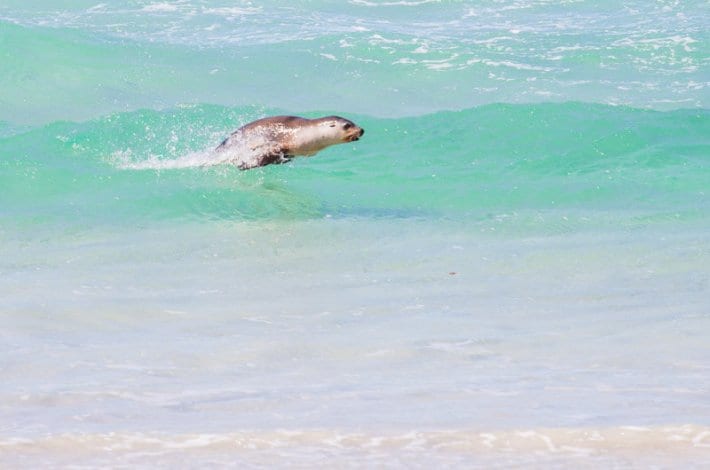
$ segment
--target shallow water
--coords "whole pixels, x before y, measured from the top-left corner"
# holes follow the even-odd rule
[[[710,327],[710,112],[708,108],[708,7],[701,2],[612,3],[525,1],[481,2],[230,2],[188,0],[172,2],[4,2],[0,7],[0,339],[0,465],[8,468],[91,466],[269,466],[506,467],[703,467],[710,459],[710,349],[706,346]],[[250,120],[276,113],[345,115],[366,129],[364,139],[282,165],[242,172],[228,165],[214,165],[212,149],[230,132]]]

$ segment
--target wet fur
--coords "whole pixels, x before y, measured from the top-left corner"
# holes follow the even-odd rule
[[[363,135],[364,130],[349,120],[336,116],[331,116],[315,119],[308,119],[295,116],[275,116],[257,120],[237,129],[216,148],[215,152],[227,152],[230,148],[245,144],[249,150],[257,154],[248,160],[235,160],[236,165],[243,170],[273,164],[287,163],[296,156],[311,156],[329,146],[358,140]]]

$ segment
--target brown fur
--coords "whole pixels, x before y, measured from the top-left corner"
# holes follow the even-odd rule
[[[246,169],[273,164],[286,163],[296,156],[301,155],[310,156],[331,145],[356,141],[364,134],[364,130],[349,120],[336,116],[331,116],[315,119],[308,119],[295,116],[274,116],[257,120],[241,127],[235,131],[216,148],[216,152],[225,152],[234,146],[244,145],[256,154],[241,159],[237,154],[234,162],[242,169]]]

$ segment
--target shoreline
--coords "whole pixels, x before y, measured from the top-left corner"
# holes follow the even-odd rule
[[[84,434],[59,434],[36,438],[0,438],[0,465],[11,467],[32,464],[49,464],[56,468],[66,467],[115,465],[160,466],[174,464],[182,466],[201,463],[217,466],[245,465],[264,466],[287,463],[292,466],[322,463],[415,466],[437,463],[461,464],[480,468],[496,465],[562,466],[567,463],[585,467],[617,465],[628,467],[655,465],[692,468],[710,455],[710,426],[686,424],[669,426],[626,426],[591,428],[545,428],[496,431],[452,430],[366,433],[361,431],[343,431],[323,429],[303,430],[245,431],[221,433],[171,435],[163,433],[144,432]]]

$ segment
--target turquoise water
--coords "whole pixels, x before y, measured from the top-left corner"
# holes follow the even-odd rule
[[[44,465],[217,466],[348,465],[493,467],[650,466],[703,467],[710,444],[710,349],[710,200],[709,9],[706,2],[396,1],[221,2],[216,0],[1,3],[0,10],[0,462],[9,468]],[[306,116],[343,115],[367,130],[361,141],[326,149],[314,157],[243,172],[229,165],[213,165],[212,149],[237,127],[262,116],[285,113]]]
[[[710,175],[707,159],[710,112],[702,110],[649,111],[592,104],[569,103],[526,105],[498,104],[397,119],[356,116],[357,121],[368,130],[366,142],[329,149],[317,158],[243,173],[231,166],[199,167],[213,157],[207,153],[236,125],[276,111],[206,105],[185,106],[165,111],[144,110],[110,115],[82,123],[56,122],[3,138],[0,145],[3,156],[2,184],[7,212],[4,216],[15,222],[38,219],[64,227],[108,225],[127,227],[152,221],[306,219],[328,217],[418,217],[476,223],[497,214],[515,218],[501,224],[515,233],[555,233],[559,229],[543,218],[536,222],[534,217],[548,212],[569,217],[569,229],[605,229],[617,224],[634,226],[702,222],[708,218],[707,185]],[[130,166],[143,163],[138,171]]]

